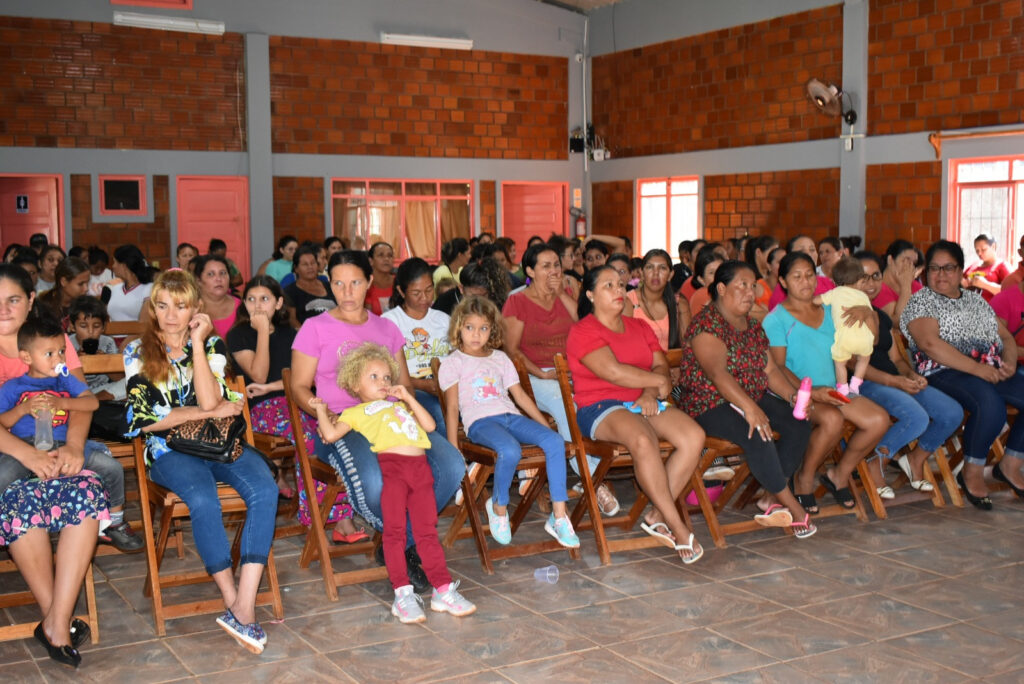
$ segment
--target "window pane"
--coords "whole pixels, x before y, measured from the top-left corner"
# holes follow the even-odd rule
[[[674,195],[687,194],[691,194],[695,195],[698,191],[698,182],[695,178],[691,180],[679,181],[672,181],[671,192]]]
[[[441,195],[450,196],[467,196],[471,194],[470,183],[441,183]]]
[[[332,191],[334,195],[365,195],[366,182],[358,181],[344,181],[334,180],[332,186]]]
[[[371,195],[401,195],[401,182],[371,182],[369,186],[369,191]]]
[[[104,198],[104,211],[139,211],[140,205],[141,183],[137,180],[103,180]]]
[[[663,181],[649,181],[640,183],[640,195],[645,197],[648,196],[665,195],[667,188],[667,182]]]
[[[1013,160],[1013,180],[1024,180],[1024,160]]]
[[[1009,179],[1009,164],[1008,160],[1000,160],[1002,161],[967,163],[958,164],[957,180],[961,183],[970,182],[999,181],[1004,181]]]
[[[400,203],[396,201],[371,200],[367,208],[368,222],[368,230],[367,247],[379,241],[389,242],[397,255],[400,245]]]
[[[640,254],[645,254],[652,248],[666,249],[667,200],[661,196],[656,198],[641,198]]]
[[[441,207],[441,242],[446,242],[456,237],[462,237],[468,239],[471,235],[471,230],[469,204],[468,200],[442,199],[440,203]]]
[[[985,234],[995,239],[999,245],[1000,251],[1007,244],[1008,234],[1010,187],[969,188],[962,188],[960,193],[959,242],[964,251],[967,264],[977,260],[974,248],[974,239],[981,234]]]
[[[357,199],[335,198],[333,202],[333,234],[347,239],[350,245],[355,237],[360,236],[365,241],[367,236],[366,225],[365,200]]]
[[[698,199],[696,195],[687,195],[685,196],[671,198],[671,219],[670,244],[667,250],[671,255],[676,253],[674,247],[684,240],[695,240],[698,236]]]
[[[427,259],[437,259],[439,250],[437,239],[436,201],[406,201],[406,253],[412,256]]]
[[[406,195],[433,196],[437,194],[437,183],[411,182],[406,184]]]

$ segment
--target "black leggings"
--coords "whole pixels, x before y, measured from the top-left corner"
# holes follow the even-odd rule
[[[769,493],[776,494],[784,490],[789,479],[801,465],[812,428],[809,421],[795,419],[788,403],[766,392],[757,403],[767,416],[773,430],[781,435],[778,441],[763,441],[756,429],[752,438],[748,438],[749,426],[745,419],[727,402],[700,415],[696,419],[708,436],[729,440],[742,448],[749,468],[754,477]]]

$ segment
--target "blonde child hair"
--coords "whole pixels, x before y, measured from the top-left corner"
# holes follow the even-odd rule
[[[368,363],[374,361],[386,363],[395,383],[399,382],[400,370],[396,361],[387,348],[382,345],[371,342],[365,342],[341,358],[337,380],[338,386],[357,399],[356,389],[363,371]]]
[[[470,316],[474,315],[482,317],[487,321],[490,328],[490,333],[487,345],[489,349],[500,349],[503,344],[503,331],[502,316],[497,306],[490,300],[484,297],[476,296],[470,296],[460,302],[452,312],[448,335],[450,344],[453,348],[461,350],[461,340],[460,331],[466,319]]]

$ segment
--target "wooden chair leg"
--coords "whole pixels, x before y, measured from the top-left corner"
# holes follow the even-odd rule
[[[857,471],[860,476],[861,482],[876,517],[880,519],[887,519],[887,513],[883,502],[875,486],[869,470],[869,465],[865,460],[861,460],[857,465]]]
[[[964,508],[964,500],[952,471],[952,468],[948,457],[949,453],[948,440],[946,445],[942,446],[934,453],[934,457],[951,503],[958,508]]]
[[[91,642],[95,644],[99,643],[100,636],[99,632],[98,613],[94,581],[93,563],[89,563],[86,572],[85,581],[86,603],[88,615],[91,635]]]

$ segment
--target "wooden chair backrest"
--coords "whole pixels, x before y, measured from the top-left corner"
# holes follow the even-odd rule
[[[139,321],[109,321],[105,327],[105,334],[109,336],[121,336],[142,335],[144,324]]]
[[[124,362],[122,354],[118,353],[114,354],[81,354],[79,358],[82,364],[82,371],[87,375],[99,374],[116,375],[124,375],[125,371]]]

